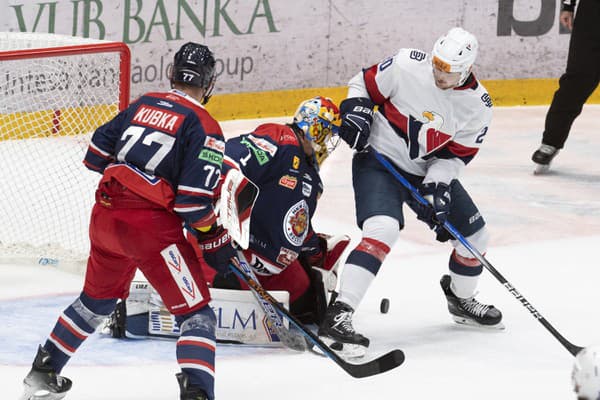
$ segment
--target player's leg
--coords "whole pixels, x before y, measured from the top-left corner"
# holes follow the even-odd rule
[[[126,296],[129,286],[129,280],[133,277],[134,269],[127,257],[123,255],[121,244],[116,244],[116,224],[114,216],[117,212],[100,206],[94,206],[90,226],[91,249],[87,267],[84,289],[78,298],[62,312],[44,345],[39,347],[31,370],[24,381],[26,396],[41,390],[49,392],[48,398],[57,399],[62,398],[71,387],[71,381],[59,375],[65,365],[80,346],[104,321],[114,308],[118,297]]]
[[[357,153],[353,159],[353,181],[357,221],[362,230],[362,241],[351,251],[345,263],[340,280],[339,293],[334,303],[329,305],[324,320],[319,329],[319,335],[336,350],[341,351],[345,356],[363,356],[370,342],[367,338],[356,332],[352,324],[352,316],[379,270],[385,258],[398,237],[399,231],[403,226],[402,204],[407,193],[370,153]]]
[[[585,102],[597,87],[600,77],[600,51],[597,45],[600,28],[597,23],[598,10],[600,6],[595,2],[582,2],[579,7],[570,41],[566,72],[559,79],[559,87],[554,96],[546,116],[545,125],[541,146],[533,153],[532,160],[537,164],[535,172],[543,172],[548,169],[552,160],[564,146],[570,131],[573,122],[581,112]]]
[[[449,261],[449,274],[443,276],[440,282],[448,303],[448,308],[456,322],[465,324],[480,325],[499,328],[501,325],[502,313],[492,305],[484,304],[475,299],[476,290],[483,267],[479,261],[457,240],[451,240],[453,248]],[[474,203],[466,191],[458,181],[453,181],[451,188],[452,204],[449,218],[449,222],[479,251],[483,254],[487,251],[489,236],[484,220]]]
[[[210,296],[202,270],[194,251],[183,235],[180,221],[176,216],[166,213],[158,214],[154,217],[156,233],[136,250],[136,254],[141,260],[140,268],[150,283],[160,295],[169,312],[175,316],[180,329],[180,335],[177,341],[176,354],[181,371],[177,376],[181,391],[181,399],[214,399],[215,333],[216,317],[208,304]]]

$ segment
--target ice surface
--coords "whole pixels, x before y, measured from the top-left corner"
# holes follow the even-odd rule
[[[494,304],[504,312],[505,331],[493,331],[460,326],[451,321],[438,281],[447,268],[449,246],[434,242],[432,233],[410,216],[407,209],[407,225],[355,315],[355,327],[371,339],[370,358],[396,347],[406,351],[406,364],[386,374],[360,380],[352,378],[331,361],[311,354],[299,354],[280,348],[254,348],[218,345],[216,393],[218,399],[445,399],[457,400],[574,399],[569,380],[573,358],[487,270],[481,278],[478,299]],[[600,343],[599,289],[600,271],[595,251],[600,242],[600,148],[600,106],[587,106],[576,122],[566,148],[556,157],[549,175],[534,176],[530,155],[540,143],[546,107],[498,108],[481,153],[464,172],[461,181],[475,199],[493,234],[487,258],[569,341],[581,346]],[[0,377],[1,399],[17,399],[21,391],[21,382],[31,363],[37,344],[44,341],[59,312],[79,293],[83,277],[47,267],[31,265],[0,265]],[[116,399],[178,399],[173,341],[119,341],[95,335],[83,345],[63,372],[75,382],[67,399],[95,400]],[[351,152],[342,144],[321,169],[326,188],[313,224],[318,231],[350,234],[355,245],[361,236],[355,225],[350,170]],[[222,124],[228,135],[249,131],[261,121],[231,121]],[[390,311],[386,314],[378,313],[381,298],[390,298]]]

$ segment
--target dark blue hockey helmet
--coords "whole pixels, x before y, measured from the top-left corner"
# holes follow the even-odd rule
[[[181,47],[174,57],[173,68],[171,78],[171,83],[177,82],[205,89],[205,94],[203,100],[203,105],[207,102],[212,92],[216,78],[215,61],[213,54],[207,46],[191,42],[188,42]]]

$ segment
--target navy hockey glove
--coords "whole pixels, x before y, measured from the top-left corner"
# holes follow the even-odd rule
[[[202,251],[202,256],[204,260],[208,265],[219,273],[225,275],[230,271],[229,266],[231,257],[237,257],[237,252],[232,245],[231,238],[229,234],[222,226],[218,226],[205,233],[197,231],[195,232],[198,242],[199,247]]]
[[[449,185],[440,182],[440,183],[431,182],[422,185],[421,194],[431,205],[432,214],[431,217],[432,222],[442,225],[446,222],[450,211],[451,198]]]
[[[373,113],[374,103],[368,98],[347,98],[340,103],[341,124],[339,132],[339,136],[354,150],[361,151],[368,147],[368,140],[373,119]]]
[[[445,242],[452,238],[451,234],[443,227],[443,222],[440,222],[439,217],[445,222],[449,213],[450,199],[451,201],[448,185],[442,183],[440,184],[430,183],[422,187],[420,191],[421,193],[430,204],[425,205],[415,201],[410,201],[406,203],[416,212],[418,219],[426,223],[436,234],[436,241]],[[437,202],[439,207],[437,212],[434,207],[435,201],[435,192],[438,191],[439,201]],[[438,189],[438,185],[443,185],[442,187]],[[442,203],[446,203],[444,207],[442,207]],[[445,207],[446,211],[442,211]],[[438,212],[440,213],[438,218]]]

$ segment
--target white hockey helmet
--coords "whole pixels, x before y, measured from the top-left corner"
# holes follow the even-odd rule
[[[583,349],[576,356],[572,372],[572,380],[573,388],[579,399],[592,400],[600,400],[600,346],[592,346]]]
[[[454,27],[438,39],[434,45],[432,52],[432,63],[439,69],[448,73],[458,72],[461,74],[459,79],[458,86],[462,85],[466,80],[476,59],[478,50],[478,42],[474,35],[459,27]]]

